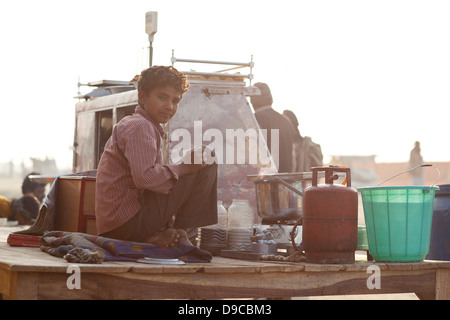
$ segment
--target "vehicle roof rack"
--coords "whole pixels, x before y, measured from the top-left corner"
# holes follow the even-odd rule
[[[239,79],[242,81],[245,79],[249,79],[250,86],[253,79],[253,73],[252,73],[254,65],[253,58],[252,54],[250,62],[232,62],[220,61],[204,60],[184,59],[176,58],[174,55],[174,50],[172,50],[172,54],[171,61],[173,67],[176,62],[195,63],[207,64],[218,65],[224,65],[235,66],[233,67],[213,72],[181,71],[185,74],[189,76],[212,77],[217,77],[221,79],[229,78],[234,80]],[[249,74],[231,73],[225,73],[225,72],[239,69],[249,67]]]

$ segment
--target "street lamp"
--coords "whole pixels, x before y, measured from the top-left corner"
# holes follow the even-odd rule
[[[158,14],[154,11],[151,11],[146,13],[146,18],[145,31],[148,35],[149,43],[150,41],[149,50],[149,67],[151,67],[152,66],[153,50],[152,44],[154,39],[154,36],[157,31],[157,18]]]

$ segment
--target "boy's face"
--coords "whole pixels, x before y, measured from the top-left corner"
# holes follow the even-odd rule
[[[178,109],[178,106],[182,96],[183,95],[169,85],[164,87],[157,87],[153,89],[148,93],[144,92],[139,92],[139,99],[142,107],[152,119],[159,123],[165,124],[174,116]]]
[[[41,204],[43,200],[44,200],[45,196],[46,185],[39,185],[33,192],[33,193],[38,199]]]

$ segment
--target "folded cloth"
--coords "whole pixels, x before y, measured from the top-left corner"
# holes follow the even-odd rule
[[[40,240],[40,246],[41,250],[54,256],[64,258],[69,262],[88,263],[100,263],[103,261],[135,261],[144,257],[168,259],[172,259],[177,258],[185,262],[210,262],[212,258],[210,253],[192,245],[181,245],[174,247],[163,249],[156,245],[144,243],[125,241],[81,233],[58,231],[49,231],[44,233]]]
[[[89,249],[79,248],[81,247],[75,247],[69,251],[62,257],[65,259],[69,262],[84,263],[102,263],[104,259],[104,255],[105,256],[103,252],[96,252]]]

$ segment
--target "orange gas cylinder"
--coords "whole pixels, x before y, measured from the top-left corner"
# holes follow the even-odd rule
[[[312,186],[306,189],[303,196],[303,215],[302,219],[303,231],[303,239],[302,243],[305,254],[306,262],[315,263],[354,263],[357,243],[358,194],[356,190],[351,187],[351,177],[350,168],[337,167],[332,166],[328,167],[318,167],[312,168]],[[346,186],[342,185],[334,185],[333,181],[339,178],[335,172],[346,172]],[[318,175],[319,171],[325,171],[325,185],[317,185]]]

